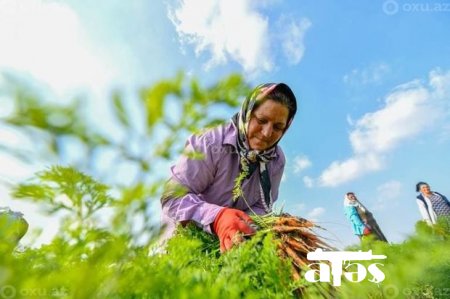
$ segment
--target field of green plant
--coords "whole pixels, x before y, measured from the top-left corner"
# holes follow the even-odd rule
[[[111,108],[123,133],[122,139],[115,139],[91,126],[83,115],[81,100],[65,106],[41,99],[39,95],[11,78],[9,87],[2,90],[12,102],[14,109],[2,122],[15,128],[35,141],[35,149],[1,149],[25,161],[62,161],[67,147],[77,145],[85,156],[43,169],[27,180],[11,187],[13,197],[19,200],[28,200],[45,207],[49,214],[59,214],[62,220],[62,227],[51,243],[35,248],[19,246],[12,251],[8,246],[0,246],[0,298],[294,298],[302,296],[308,298],[450,298],[450,234],[445,224],[432,228],[417,222],[416,233],[399,244],[388,244],[369,241],[344,250],[372,250],[374,254],[387,255],[381,268],[386,278],[379,285],[368,280],[356,283],[343,279],[341,287],[332,288],[329,283],[309,283],[303,277],[295,282],[291,276],[290,260],[281,260],[277,253],[277,242],[271,233],[259,233],[239,246],[224,254],[220,254],[218,240],[193,226],[183,227],[164,249],[158,246],[159,232],[149,208],[159,198],[165,178],[158,175],[158,163],[167,161],[181,151],[186,134],[223,121],[219,118],[212,118],[208,112],[211,107],[236,107],[238,95],[244,94],[248,88],[240,76],[232,75],[205,89],[194,79],[186,83],[182,74],[175,78],[141,90],[137,103],[145,113],[141,130],[136,129],[133,118],[125,107],[120,91],[113,93]],[[124,184],[115,167],[123,163],[133,166],[131,171],[132,183]],[[181,118],[166,118],[164,104],[169,101],[181,110]],[[99,156],[111,150],[114,158],[106,165],[98,163]],[[3,222],[2,229],[6,230],[7,225]],[[110,217],[104,218],[105,210]],[[370,265],[369,260],[361,264]]]
[[[271,234],[258,234],[248,241],[225,254],[219,254],[217,238],[201,231],[192,225],[186,228],[180,228],[177,236],[170,240],[165,252],[160,252],[150,241],[150,246],[132,246],[128,235],[87,227],[68,228],[50,244],[36,249],[16,250],[12,255],[2,251],[0,260],[1,298],[294,298],[299,297],[298,288],[304,286],[304,298],[327,298],[316,283],[309,283],[302,278],[295,282],[291,279],[289,262],[281,260],[277,255],[276,246]],[[359,283],[349,282],[343,279],[343,285],[333,290],[328,286],[328,298],[448,298],[450,279],[450,259],[448,252],[450,242],[447,237],[422,225],[418,225],[416,234],[401,244],[367,243],[361,248],[353,247],[348,250],[371,249],[388,257],[381,268],[387,278],[381,283],[376,285],[367,279]]]

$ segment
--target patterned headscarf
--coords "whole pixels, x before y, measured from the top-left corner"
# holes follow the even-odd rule
[[[355,200],[350,200],[349,196],[346,194],[344,197],[344,206],[354,206],[363,210],[364,212],[367,211],[367,208],[358,200],[356,196],[355,195]]]
[[[286,126],[284,130],[283,135],[291,124],[296,112],[296,99],[291,89],[285,83],[265,83],[256,87],[244,101],[239,112],[233,116],[232,121],[238,129],[237,146],[240,157],[240,175],[236,180],[233,192],[235,201],[239,196],[243,196],[241,188],[243,180],[248,178],[259,165],[261,200],[263,205],[267,213],[271,212],[273,202],[270,190],[271,186],[267,167],[267,163],[277,157],[276,150],[276,146],[279,140],[270,148],[263,151],[255,150],[251,150],[248,142],[247,135],[250,121],[252,113],[255,108],[260,103],[269,95],[274,91],[278,91],[286,95],[288,99],[292,102],[294,109],[289,114]]]

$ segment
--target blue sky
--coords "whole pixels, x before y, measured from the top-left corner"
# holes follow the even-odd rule
[[[176,74],[181,69],[207,83],[215,81],[231,72],[240,72],[254,85],[263,82],[285,82],[291,86],[299,101],[299,110],[293,124],[281,143],[288,160],[279,199],[287,212],[315,220],[327,228],[340,247],[358,242],[342,212],[343,194],[352,190],[374,214],[389,241],[399,242],[413,232],[414,224],[420,217],[415,201],[414,184],[420,180],[428,181],[433,189],[450,196],[450,58],[450,1],[314,1],[250,0],[120,1],[114,0],[91,3],[76,1],[1,0],[0,5],[0,70],[12,70],[22,72],[41,81],[60,99],[81,91],[90,92],[93,100],[90,104],[98,119],[107,118],[102,109],[109,90],[117,87],[132,93],[139,87]],[[25,177],[33,171],[3,155],[0,159],[7,170],[0,173],[4,177],[14,169],[15,178]],[[29,213],[36,226],[46,226],[47,219],[27,205],[8,200],[6,204]],[[10,142],[16,137],[2,131],[0,142]],[[46,228],[43,235],[51,236]]]

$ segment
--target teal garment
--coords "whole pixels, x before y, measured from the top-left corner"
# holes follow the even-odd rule
[[[365,226],[361,219],[355,206],[344,206],[344,210],[346,217],[350,220],[354,234],[359,236],[363,235],[363,233]]]

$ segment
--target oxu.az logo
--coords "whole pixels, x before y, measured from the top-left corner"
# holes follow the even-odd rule
[[[305,279],[310,282],[331,282],[331,277],[334,286],[340,286],[342,277],[343,276],[348,280],[352,282],[360,282],[366,278],[368,273],[372,276],[368,281],[375,283],[381,283],[385,278],[384,273],[380,270],[379,266],[385,266],[380,263],[372,263],[367,268],[363,265],[354,261],[382,259],[386,259],[386,255],[372,255],[372,251],[370,250],[366,252],[359,251],[355,252],[351,251],[324,251],[321,249],[316,249],[316,251],[307,253],[307,259],[311,261],[327,261],[330,263],[313,263],[309,265],[310,270],[305,273]]]

